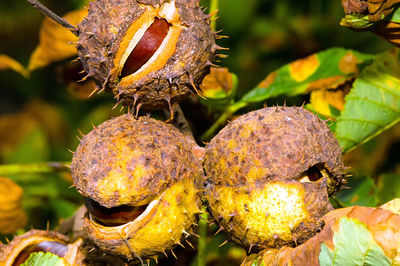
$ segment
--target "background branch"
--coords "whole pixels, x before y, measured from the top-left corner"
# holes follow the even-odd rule
[[[71,31],[74,35],[79,36],[79,32],[78,28],[72,25],[68,22],[62,18],[60,17],[52,11],[38,1],[36,0],[27,0],[33,7],[43,14],[62,26]]]

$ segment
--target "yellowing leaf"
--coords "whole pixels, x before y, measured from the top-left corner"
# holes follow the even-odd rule
[[[28,68],[31,71],[45,66],[53,62],[65,59],[73,56],[77,54],[77,51],[74,43],[78,40],[78,37],[73,34],[68,30],[50,19],[46,17],[43,22],[42,26],[39,33],[39,44],[31,56]],[[63,18],[73,25],[77,25],[88,13],[87,9],[79,9],[66,14]]]
[[[317,90],[311,92],[310,100],[313,110],[324,116],[333,117],[337,116],[332,112],[333,107],[339,111],[343,110],[345,102],[344,98],[346,94],[346,92],[342,90]]]
[[[0,54],[0,70],[5,70],[10,69],[15,71],[19,73],[26,78],[29,77],[30,73],[18,62],[14,59],[6,55]]]
[[[208,98],[215,99],[225,98],[229,96],[235,86],[235,80],[234,74],[229,72],[228,68],[218,68],[212,67],[210,70],[210,74],[205,77],[200,87],[202,91],[204,96]]]
[[[13,233],[20,228],[24,227],[27,221],[27,218],[23,210],[22,205],[22,200],[23,190],[20,186],[10,179],[5,177],[0,177],[0,234],[9,234]]]
[[[361,63],[362,61],[357,58],[352,51],[348,51],[342,58],[339,62],[339,69],[342,73],[347,74],[358,74],[358,69],[357,64]]]
[[[289,67],[290,72],[291,76],[295,81],[300,82],[305,80],[313,74],[317,69],[319,65],[319,61],[317,55],[313,54],[313,55],[307,57],[303,59],[298,60],[290,64]]]

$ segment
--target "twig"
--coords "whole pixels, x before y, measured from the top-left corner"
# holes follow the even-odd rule
[[[210,26],[213,31],[217,30],[216,29],[216,24],[217,20],[216,18],[219,4],[219,0],[212,0],[210,1],[209,10],[209,14],[215,14],[211,17],[211,21]]]
[[[208,218],[208,214],[205,207],[201,209],[205,212],[200,215],[201,219],[199,219],[199,229],[198,234],[199,232],[198,247],[197,266],[205,266],[206,264],[206,258],[205,260],[206,254],[207,238]]]
[[[176,104],[173,108],[174,115],[174,119],[171,122],[175,127],[179,129],[179,131],[183,133],[184,135],[194,142],[195,142],[192,131],[191,130],[189,124],[186,119],[182,110],[178,104]],[[168,111],[164,110],[165,115],[168,116]]]
[[[68,22],[62,18],[60,17],[52,11],[38,1],[36,0],[27,0],[33,7],[43,14],[62,26],[71,31],[74,35],[79,36],[79,32],[78,28],[72,25]]]
[[[248,105],[248,103],[244,102],[238,102],[228,107],[225,111],[211,127],[200,137],[200,140],[205,141],[209,140],[220,127],[222,127],[231,116],[233,114],[240,109]]]

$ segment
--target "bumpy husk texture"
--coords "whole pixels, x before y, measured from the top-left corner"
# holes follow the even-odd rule
[[[130,1],[118,0],[98,0],[89,3],[89,15],[78,25],[79,31],[78,53],[85,70],[95,81],[98,87],[112,92],[122,104],[149,109],[160,109],[183,99],[199,86],[204,76],[209,73],[209,68],[214,58],[215,51],[219,48],[215,43],[215,33],[211,31],[209,25],[210,21],[209,16],[203,13],[195,0],[188,1],[180,0],[171,1],[159,0],[134,0]],[[170,25],[167,47],[159,54],[154,54],[155,59],[152,65],[144,66],[135,73],[126,77],[120,76],[124,62],[123,55],[128,50],[129,44],[135,34],[157,18],[166,18]],[[174,10],[172,15],[172,6]]]
[[[148,205],[143,213],[131,222],[117,226],[106,226],[98,222],[87,214],[85,221],[85,227],[91,239],[102,249],[111,253],[124,256],[129,259],[150,258],[172,248],[179,243],[182,237],[187,237],[190,230],[195,221],[195,214],[199,212],[200,201],[198,195],[199,185],[195,183],[202,179],[203,172],[200,161],[194,154],[191,142],[187,140],[185,136],[172,126],[154,119],[143,117],[137,119],[130,115],[124,115],[105,122],[83,137],[81,142],[73,157],[71,167],[74,184],[82,195],[91,199],[108,208],[122,205],[135,206]]]
[[[302,265],[319,266],[319,257],[321,250],[321,246],[323,243],[333,250],[335,246],[334,240],[334,236],[339,230],[339,226],[340,218],[345,217],[355,219],[364,224],[372,236],[374,240],[382,249],[384,253],[389,259],[393,261],[393,266],[400,262],[400,216],[389,211],[378,208],[372,208],[356,206],[342,209],[338,209],[328,213],[323,219],[325,223],[323,230],[315,236],[303,244],[295,248],[288,247],[284,247],[280,249],[267,249],[256,255],[255,254],[249,257],[243,262],[242,266],[249,265],[269,265],[273,266],[284,265],[289,265],[298,266]],[[355,243],[349,243],[350,246]],[[349,265],[352,264],[349,260]]]
[[[221,130],[206,147],[204,166],[207,174],[205,198],[211,212],[221,227],[225,229],[229,237],[235,242],[254,251],[269,247],[277,247],[302,243],[319,231],[322,225],[320,218],[332,208],[327,197],[337,191],[343,177],[344,169],[340,147],[326,124],[315,115],[300,107],[270,107],[249,113],[238,118]],[[319,170],[322,176],[317,180],[302,179],[310,168]]]

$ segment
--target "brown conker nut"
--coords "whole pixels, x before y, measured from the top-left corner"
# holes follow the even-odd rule
[[[210,16],[203,13],[196,0],[128,0],[97,0],[89,3],[89,15],[78,25],[79,33],[79,39],[77,47],[79,57],[89,77],[94,79],[99,89],[104,89],[112,92],[119,101],[126,105],[150,110],[163,108],[183,99],[198,88],[204,76],[208,74],[214,58],[215,51],[221,47],[215,44],[215,33],[209,28]]]
[[[294,245],[304,242],[320,230],[323,223],[320,218],[332,208],[327,194],[333,194],[338,188],[343,177],[344,170],[341,149],[326,123],[310,112],[300,107],[268,107],[241,116],[226,126],[207,144],[204,165],[206,176],[204,197],[213,216],[233,241],[254,251],[270,247],[276,248],[287,245]]]
[[[83,138],[72,159],[71,168],[74,185],[84,197],[86,206],[89,212],[85,220],[84,226],[90,238],[104,251],[122,256],[128,259],[143,259],[155,257],[166,250],[170,250],[188,235],[196,219],[195,214],[200,212],[197,181],[202,179],[203,172],[200,161],[193,152],[194,148],[184,135],[171,125],[151,118],[144,117],[136,118],[128,114],[107,121],[97,127]]]

